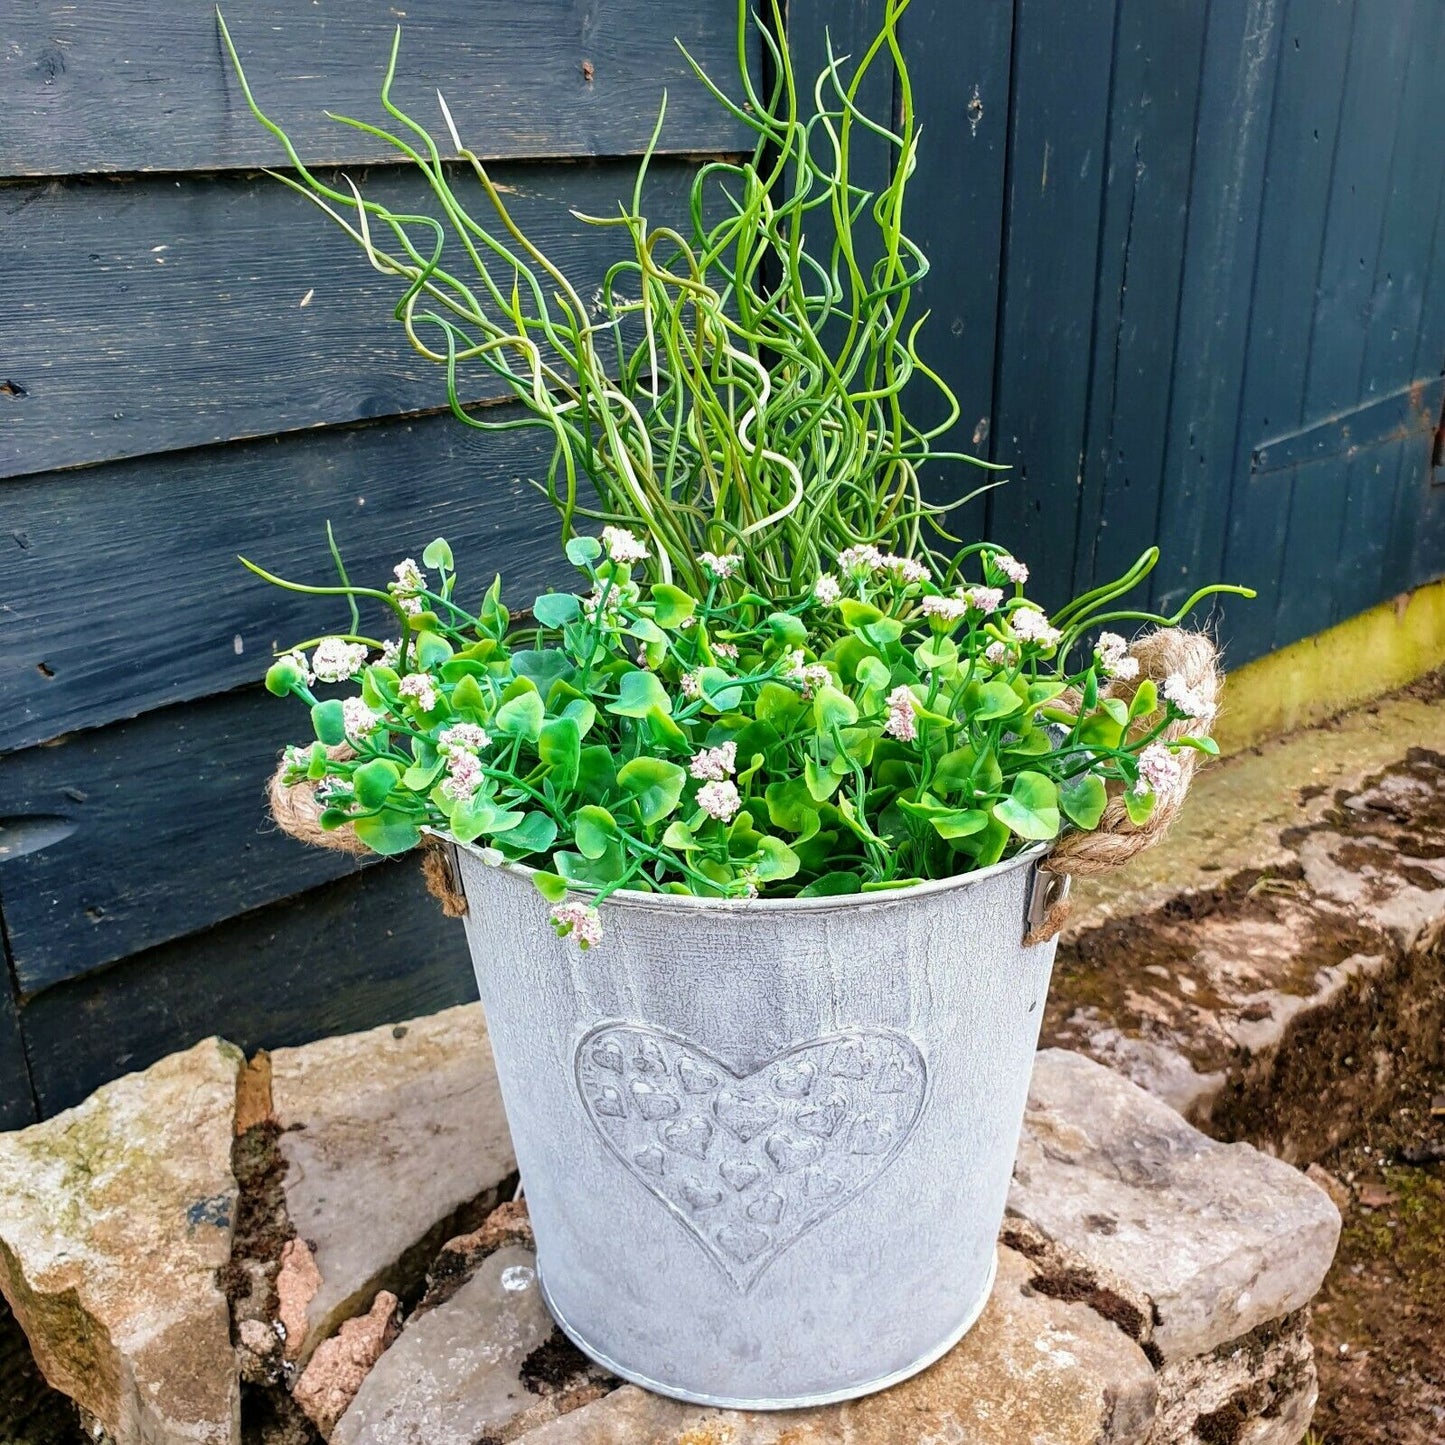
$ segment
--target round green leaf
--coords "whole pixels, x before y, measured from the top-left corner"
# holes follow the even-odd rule
[[[419,829],[412,816],[389,810],[385,810],[373,816],[359,818],[354,821],[354,830],[358,838],[377,854],[388,856],[404,853],[416,845],[420,837]]]
[[[552,592],[536,597],[533,606],[533,615],[542,627],[559,628],[576,619],[580,613],[580,602],[572,593]]]
[[[1063,781],[1059,789],[1059,804],[1062,811],[1072,822],[1082,829],[1091,830],[1097,827],[1108,801],[1107,790],[1103,780],[1096,776],[1088,774]]]
[[[332,699],[315,704],[310,710],[313,729],[318,740],[329,747],[337,746],[345,742],[344,710],[341,701]]]
[[[423,565],[428,568],[450,571],[454,570],[453,552],[445,538],[438,537],[427,546],[422,555]]]
[[[612,814],[601,806],[587,805],[578,810],[574,822],[574,841],[579,852],[588,859],[598,859],[605,853],[608,847],[618,836],[617,824]]]
[[[679,628],[695,615],[697,603],[694,598],[680,588],[668,583],[658,583],[649,588],[654,607],[653,619],[659,627],[670,629]]]
[[[492,719],[492,725],[499,734],[511,737],[520,737],[530,741],[537,741],[543,724],[545,712],[541,697],[534,689],[515,696],[502,704]]]
[[[374,759],[359,766],[352,777],[353,788],[357,801],[367,809],[379,808],[387,799],[400,781],[401,773],[395,763],[385,759]]]
[[[622,676],[617,701],[607,704],[606,711],[617,715],[641,718],[656,708],[665,715],[671,715],[672,701],[656,674],[639,668]]]
[[[589,564],[596,561],[602,555],[602,548],[599,540],[589,536],[572,537],[566,544],[565,551],[568,561],[578,568],[585,568]]]
[[[676,808],[688,776],[682,766],[660,759],[643,757],[632,760],[617,772],[616,782],[637,804],[642,822],[649,826],[660,821]]]
[[[1016,776],[1010,796],[994,806],[992,815],[1017,835],[1031,841],[1046,841],[1058,836],[1061,824],[1057,790],[1052,780],[1037,772],[1025,771]]]

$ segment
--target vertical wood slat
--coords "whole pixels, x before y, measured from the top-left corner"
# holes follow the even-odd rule
[[[1206,28],[1206,10],[1189,0],[1120,0],[1110,121],[1109,158],[1093,338],[1094,357],[1074,571],[1075,591],[1120,574],[1157,540],[1168,411],[1170,399]]]
[[[1239,420],[1235,430],[1234,486],[1229,505],[1229,536],[1223,571],[1232,581],[1256,587],[1259,600],[1235,612],[1234,647],[1245,657],[1268,651],[1280,600],[1280,555],[1285,539],[1290,493],[1278,476],[1250,472],[1252,450],[1267,438],[1297,429],[1303,420],[1306,387],[1305,366],[1314,309],[1317,257],[1299,254],[1301,237],[1321,235],[1328,206],[1331,167],[1348,57],[1352,0],[1290,0],[1282,28],[1263,195]]]
[[[1405,24],[1370,22],[1371,7],[1356,0],[1331,179],[1331,191],[1320,250],[1319,272],[1306,375],[1305,418],[1328,415],[1357,404],[1359,397],[1395,142],[1398,138],[1409,30]],[[1369,488],[1378,484],[1378,457],[1320,467],[1321,475],[1309,481],[1302,470],[1293,482],[1273,641],[1278,647],[1322,629],[1334,620],[1333,599],[1349,487]]]
[[[908,232],[928,256],[931,270],[914,295],[918,310],[931,312],[919,344],[924,361],[946,378],[957,397],[961,413],[951,432],[934,445],[987,458],[991,428],[1003,223],[1002,201],[1010,109],[1011,47],[1015,0],[977,0],[970,6],[966,44],[959,43],[956,0],[914,0],[904,17],[901,37],[921,126],[917,172],[912,182]],[[957,462],[940,462],[921,476],[926,498],[945,504],[992,480],[989,475]],[[910,419],[924,428],[938,425],[945,417],[942,399],[931,385],[919,384],[911,398]],[[949,529],[968,537],[983,531],[987,507],[982,499],[949,516]]]
[[[0,1131],[14,1130],[35,1122],[37,1116],[23,1037],[14,995],[13,976],[9,966],[8,949],[0,941]],[[4,864],[6,848],[5,837],[8,830],[0,823],[0,867]]]
[[[1040,581],[1034,591],[1049,608],[1064,600],[1075,550],[1077,494],[1083,455],[1099,234],[1099,209],[1104,177],[1115,10],[1113,0],[1081,0],[1063,7],[1048,0],[1018,0],[1015,23],[1001,328],[992,457],[1013,467],[1010,484],[990,493],[988,534],[1026,559]]]
[[[1198,110],[1201,129],[1188,203],[1189,210],[1158,525],[1161,560],[1150,591],[1153,610],[1171,614],[1199,584],[1225,579],[1224,550],[1251,303],[1274,79],[1285,0],[1218,0],[1209,7]]]
[[[1415,367],[1415,353],[1430,343],[1420,326],[1435,224],[1445,184],[1445,168],[1440,165],[1441,130],[1436,103],[1445,56],[1445,7],[1428,0],[1415,0],[1404,35],[1407,45],[1398,126],[1367,315],[1359,389],[1362,399],[1393,392],[1429,375],[1433,369]],[[1337,563],[1331,584],[1331,622],[1339,622],[1404,586],[1407,569],[1390,570],[1393,521],[1402,485],[1417,499],[1428,485],[1425,480],[1438,412],[1422,402],[1419,432],[1390,450],[1387,461],[1363,457],[1352,465],[1343,509]],[[1445,353],[1445,338],[1437,335],[1440,352]]]

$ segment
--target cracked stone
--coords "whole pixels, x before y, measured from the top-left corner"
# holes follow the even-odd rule
[[[287,1167],[284,1183],[287,1213],[301,1240],[310,1242],[318,1281],[303,1306],[304,1325],[288,1329],[287,1356],[301,1364],[340,1323],[365,1308],[381,1288],[402,1292],[418,1279],[427,1259],[446,1236],[474,1224],[497,1200],[490,1195],[516,1168],[480,1005],[466,1005],[423,1019],[273,1052],[270,1059],[271,1102]],[[477,1219],[461,1216],[475,1204]]]
[[[1340,1230],[1340,1214],[1326,1194],[1290,1165],[1243,1144],[1224,1145],[1208,1138],[1143,1089],[1082,1055],[1048,1049],[1038,1055],[1009,1204],[1010,1211],[1091,1266],[1122,1282],[1124,1297],[1147,1300],[1153,1323],[1147,1339],[1164,1362],[1198,1356],[1305,1306],[1318,1290],[1334,1254]]]
[[[244,1060],[233,1046],[213,1039],[103,1087],[82,1104],[28,1129],[0,1137],[0,1283],[48,1381],[94,1417],[117,1445],[234,1445],[240,1439],[239,1396],[226,1298],[216,1283],[216,1272],[229,1258],[237,1190],[230,1163],[238,1079]]]
[[[469,1445],[498,1433],[526,1409],[533,1398],[521,1380],[524,1363],[550,1336],[554,1327],[542,1301],[532,1251],[510,1244],[490,1254],[473,1277],[447,1302],[408,1324],[397,1341],[377,1361],[329,1438],[334,1445]]]
[[[329,1439],[336,1424],[356,1396],[370,1371],[399,1332],[397,1296],[386,1291],[379,1292],[368,1313],[344,1322],[337,1334],[320,1344],[292,1391],[293,1397],[324,1438]]]

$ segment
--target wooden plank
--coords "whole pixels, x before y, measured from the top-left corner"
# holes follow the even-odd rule
[[[415,859],[401,859],[374,867],[293,900],[247,914],[125,961],[106,971],[47,991],[26,1004],[22,1018],[33,1057],[40,1105],[46,1116],[77,1102],[105,1081],[218,1033],[248,1050],[301,1044],[318,1037],[382,1025],[475,999],[476,990],[460,921],[444,918],[422,886]]]
[[[992,459],[1013,466],[1010,484],[990,494],[988,533],[1030,563],[1038,582],[1030,592],[1051,608],[1066,599],[1075,550],[1077,494],[1083,456],[1113,50],[1114,0],[1084,0],[1062,7],[1047,0],[1017,0],[1001,326]]]
[[[11,825],[51,823],[38,847],[7,859],[0,873],[0,893],[16,977],[24,995],[245,911],[293,895],[358,867],[348,855],[306,848],[276,832],[265,813],[264,784],[284,743],[307,740],[310,730],[304,706],[294,700],[280,701],[257,687],[147,714],[141,718],[0,758],[0,813]]]
[[[1386,208],[1400,120],[1410,36],[1406,14],[1385,25],[1357,0],[1320,262],[1308,363],[1303,419],[1327,415],[1352,404],[1360,398]],[[1381,482],[1372,465],[1358,469],[1348,464],[1309,469],[1324,474],[1310,483],[1302,472],[1295,475],[1273,642],[1278,647],[1320,630],[1338,618],[1333,605],[1338,569],[1358,539],[1347,536],[1344,525],[1352,479],[1362,489],[1374,490]]]
[[[236,560],[238,552],[295,580],[330,583],[324,524],[331,519],[354,579],[383,582],[400,555],[417,555],[436,534],[450,537],[469,586],[481,586],[504,569],[509,593],[527,603],[546,581],[571,572],[560,559],[557,515],[524,479],[545,476],[550,447],[540,431],[480,434],[446,415],[377,425],[309,431],[289,437],[172,454],[0,485],[0,536],[10,546],[0,580],[8,666],[0,670],[0,752],[259,680],[276,647],[344,623],[345,609],[277,590],[247,573]]]
[[[266,178],[225,176],[201,179],[103,179],[7,187],[0,194],[10,261],[0,272],[0,314],[8,317],[0,439],[1,477],[447,405],[444,369],[417,356],[390,314],[404,287],[374,271],[350,240],[293,192]],[[584,226],[568,208],[609,213],[632,185],[630,162],[568,166],[522,165],[498,170],[518,220],[585,292],[627,248],[616,229]],[[692,166],[673,160],[657,164],[648,208],[658,223],[683,217]],[[371,176],[367,190],[392,206],[430,211],[420,178],[402,167]],[[479,400],[511,393],[480,368],[463,377],[463,396]],[[475,184],[464,192],[486,204]]]
[[[1150,591],[1156,610],[1174,611],[1200,583],[1223,579],[1225,537],[1236,452],[1236,433],[1249,327],[1266,153],[1284,0],[1226,0],[1209,6],[1199,105],[1199,124],[1191,189],[1157,537],[1163,554]],[[1225,609],[1223,632],[1233,636],[1233,613]]]
[[[1265,438],[1298,427],[1305,417],[1306,366],[1321,242],[1329,200],[1331,168],[1348,57],[1353,0],[1289,0],[1277,48],[1278,60],[1250,307],[1250,325],[1233,468],[1236,485],[1229,506],[1229,531],[1223,571],[1230,581],[1257,588],[1259,600],[1233,612],[1232,642],[1238,655],[1256,656],[1270,649],[1280,595],[1281,561],[1289,509],[1289,488],[1274,475],[1252,476],[1248,460]]]
[[[4,965],[0,980],[0,1132],[17,1129],[34,1122],[37,1116],[22,1034],[19,1026],[7,949],[0,949],[0,964]],[[5,829],[0,824],[0,864],[5,861]]]
[[[1396,152],[1372,300],[1372,321],[1366,347],[1362,389],[1367,397],[1390,392],[1397,387],[1423,383],[1415,416],[1429,434],[1441,421],[1440,399],[1430,394],[1445,367],[1445,327],[1437,323],[1434,337],[1427,335],[1430,319],[1424,305],[1445,188],[1445,168],[1439,144],[1438,78],[1445,61],[1445,6],[1417,2],[1401,110],[1401,133]],[[1418,444],[1398,447],[1394,475],[1382,475],[1369,486],[1349,489],[1343,535],[1356,538],[1356,545],[1341,555],[1334,588],[1335,616],[1339,620],[1396,593],[1410,580],[1409,551],[1396,539],[1413,536],[1422,505],[1427,518],[1431,493],[1429,474],[1432,437],[1424,436]],[[1445,570],[1445,559],[1435,552],[1434,571]],[[1402,503],[1412,522],[1404,525]],[[1428,536],[1428,523],[1417,531]]]
[[[394,27],[401,18],[404,33],[394,99],[445,138],[434,94],[443,91],[465,141],[486,158],[636,153],[646,144],[665,88],[670,98],[665,149],[698,152],[736,145],[741,132],[692,77],[672,38],[678,35],[727,89],[736,71],[736,8],[727,0],[671,8],[661,22],[648,0],[480,0],[463,11],[448,0],[409,0],[404,10],[379,0],[314,0],[302,7],[282,0],[228,0],[223,10],[258,96],[269,113],[292,131],[302,155],[317,163],[364,164],[387,158],[386,146],[324,119],[323,109],[386,123],[378,97]],[[213,7],[179,0],[93,0],[82,7],[60,0],[13,0],[6,10],[0,176],[250,168],[281,163],[280,148],[249,116],[221,44]]]
[[[1206,28],[1207,10],[1190,0],[1120,0],[1111,105],[1108,176],[1095,309],[1094,356],[1086,452],[1082,475],[1074,580],[1075,592],[1120,575],[1157,539],[1160,502]]]
[[[903,21],[902,44],[910,70],[921,130],[908,231],[930,259],[931,271],[914,293],[918,308],[932,312],[921,338],[921,354],[954,390],[962,412],[953,432],[935,445],[988,458],[992,413],[1010,91],[1014,0],[979,0],[969,8],[966,41],[955,0],[914,0]],[[930,501],[949,502],[991,479],[959,463],[941,463],[925,470],[921,482]],[[941,399],[932,385],[922,384],[910,396],[909,418],[924,427],[938,424],[945,416]],[[987,513],[983,500],[950,518],[951,528],[965,537],[981,532]]]

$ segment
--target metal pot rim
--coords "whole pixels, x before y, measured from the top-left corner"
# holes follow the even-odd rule
[[[663,894],[621,889],[609,895],[601,907],[615,906],[666,912],[678,910],[724,914],[845,910],[853,908],[900,904],[929,895],[969,888],[1020,867],[1036,864],[1050,851],[1049,843],[1039,843],[988,868],[917,883],[904,888],[863,893],[803,899],[792,898],[721,899],[679,894]],[[506,861],[485,866],[527,882],[529,886],[537,870],[522,863]],[[482,859],[484,851],[473,844],[459,842],[443,831],[429,829],[423,830],[455,848]]]

